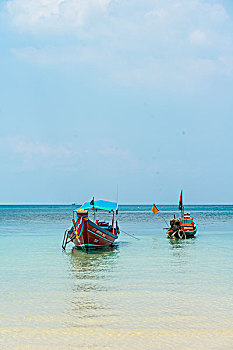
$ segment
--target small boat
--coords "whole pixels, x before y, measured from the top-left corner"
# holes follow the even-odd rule
[[[184,209],[182,195],[182,191],[181,191],[179,203],[179,210],[181,210],[181,218],[177,219],[174,214],[174,218],[170,220],[170,227],[167,232],[168,238],[172,238],[183,239],[190,238],[194,237],[197,231],[197,228],[195,223],[193,219],[194,218],[190,216],[190,213],[184,213]]]
[[[75,246],[86,250],[99,248],[103,247],[112,246],[115,241],[118,237],[120,232],[117,221],[115,220],[115,216],[118,212],[118,203],[109,201],[101,200],[94,200],[94,197],[91,202],[86,202],[78,209],[73,211],[73,218],[72,220],[73,224],[71,228],[66,230],[64,236],[62,246],[63,250],[69,242],[73,242]],[[112,214],[112,218],[111,223],[103,221],[95,220],[95,216],[98,211],[107,212]],[[93,215],[94,220],[93,222],[89,217],[90,210]]]

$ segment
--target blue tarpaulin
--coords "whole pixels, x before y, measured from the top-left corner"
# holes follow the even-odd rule
[[[90,202],[86,202],[78,209],[86,209],[84,210],[93,209],[109,211],[116,211],[118,207],[118,203],[109,201],[101,200],[94,200],[94,206],[93,204],[93,200]]]

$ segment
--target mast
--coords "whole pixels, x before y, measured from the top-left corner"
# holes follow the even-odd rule
[[[114,233],[114,210],[113,212],[112,224],[113,228],[113,235]]]
[[[93,207],[94,217],[94,222],[95,220],[95,214],[94,201],[94,195],[93,198],[90,203]]]

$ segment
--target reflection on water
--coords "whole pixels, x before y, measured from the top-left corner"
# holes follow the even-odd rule
[[[104,278],[114,267],[116,263],[116,260],[119,254],[118,244],[114,246],[96,250],[89,250],[88,254],[84,251],[73,247],[70,253],[66,253],[69,259],[69,262],[71,266],[72,275],[79,280],[92,279],[97,280],[100,278]]]
[[[113,284],[111,282],[111,277],[117,267],[117,260],[119,256],[119,248],[116,243],[113,247],[107,247],[102,249],[92,250],[87,253],[74,247],[67,255],[73,282],[72,293],[70,300],[71,306],[70,311],[70,315],[73,319],[73,325],[80,324],[80,323],[87,328],[89,323],[91,328],[92,323],[99,319],[101,319],[109,313],[110,306],[108,302],[108,293],[110,293],[113,288]]]
[[[183,262],[185,262],[184,258],[188,256],[190,251],[190,248],[195,245],[196,240],[195,236],[194,238],[184,239],[172,239],[168,238],[169,246],[169,247],[172,251],[173,256],[176,257],[182,258]]]
[[[152,240],[152,248],[154,249],[158,248],[158,243],[159,245],[158,239],[155,237],[153,237]]]
[[[183,239],[174,239],[168,238],[168,240],[172,248],[177,249],[181,249],[186,247],[190,247],[189,246],[194,244],[196,239],[194,236],[193,238]]]

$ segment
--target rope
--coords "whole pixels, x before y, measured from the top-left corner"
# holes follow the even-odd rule
[[[126,231],[120,230],[122,232],[126,234],[127,235],[128,235],[133,238],[137,240],[141,240],[139,238],[134,236],[134,235],[127,233]]]

